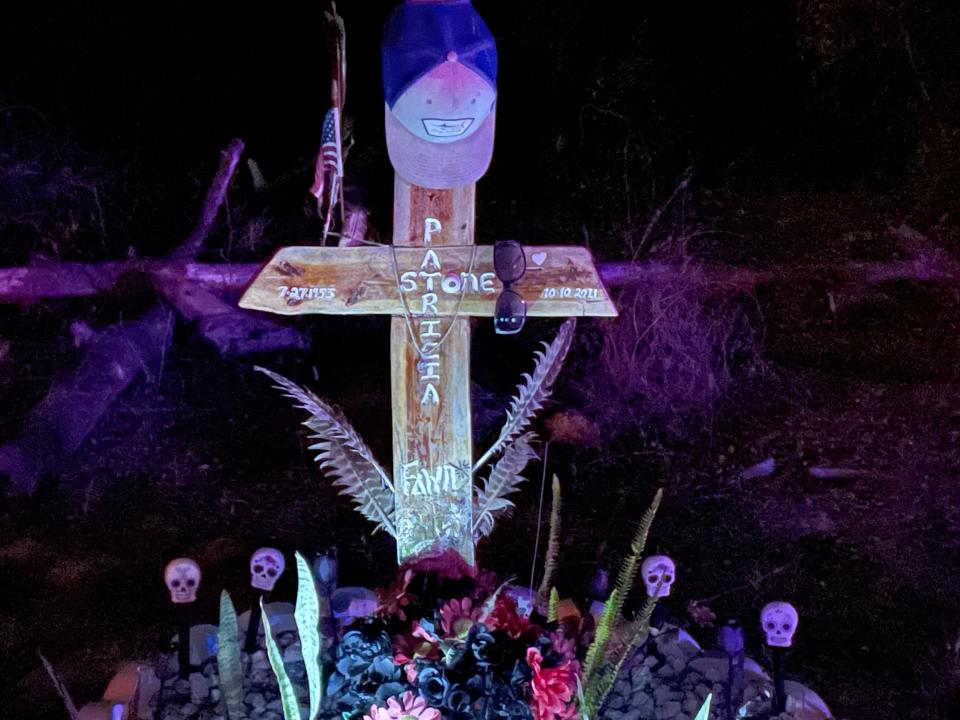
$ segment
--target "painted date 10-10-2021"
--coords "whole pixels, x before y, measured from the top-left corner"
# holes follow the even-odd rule
[[[544,299],[565,298],[571,298],[587,300],[603,300],[603,291],[599,288],[544,287],[540,297]]]

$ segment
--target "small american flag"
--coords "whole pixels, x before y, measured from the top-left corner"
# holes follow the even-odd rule
[[[325,190],[329,189],[331,205],[335,203],[336,182],[342,177],[343,165],[341,149],[340,126],[338,107],[332,107],[326,112],[321,135],[321,149],[316,161],[314,182],[309,192],[322,203]],[[328,173],[331,177],[328,184]]]

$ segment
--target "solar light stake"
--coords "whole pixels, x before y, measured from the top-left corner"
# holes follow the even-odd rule
[[[191,668],[190,663],[190,654],[191,635],[190,631],[191,623],[191,619],[189,611],[189,606],[182,606],[177,608],[178,664],[179,672],[178,674],[180,679],[189,679],[190,672]]]
[[[774,685],[773,710],[773,715],[778,715],[785,712],[786,706],[785,680],[786,668],[786,650],[783,648],[773,648],[772,650]]]
[[[719,643],[727,655],[728,659],[727,700],[727,716],[733,719],[735,710],[741,706],[744,688],[745,637],[743,628],[736,619],[731,619],[719,629],[718,635]]]
[[[774,689],[773,710],[774,714],[784,713],[786,706],[785,680],[786,668],[786,650],[792,646],[793,637],[798,626],[798,612],[790,603],[779,601],[767,604],[761,611],[761,619],[762,627],[766,637],[766,643],[771,650],[774,674]]]
[[[261,622],[261,602],[267,602],[269,593],[257,593],[254,603],[250,611],[250,616],[244,642],[243,651],[249,655],[255,653],[258,648],[257,638]]]
[[[170,594],[171,601],[176,605],[178,644],[179,679],[188,679],[190,672],[190,646],[191,606],[195,602],[202,574],[198,565],[194,560],[187,558],[176,558],[167,564],[164,571],[164,580]]]

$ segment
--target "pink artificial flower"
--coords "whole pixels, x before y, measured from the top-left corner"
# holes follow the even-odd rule
[[[405,676],[408,683],[413,684],[416,682],[419,673],[415,662],[408,662],[404,667]]]
[[[398,665],[404,665],[416,659],[436,660],[439,656],[439,647],[440,639],[427,631],[418,621],[414,621],[409,635],[398,635],[393,638],[394,652],[394,663]]]
[[[571,716],[572,699],[575,693],[576,679],[576,665],[568,660],[553,668],[542,668],[542,654],[534,647],[527,649],[526,661],[533,671],[533,677],[531,683],[531,708],[535,720],[565,720]]]
[[[481,607],[473,607],[472,599],[468,597],[460,600],[450,600],[441,607],[441,626],[446,636],[454,636],[460,638],[466,638],[481,612]]]
[[[441,716],[439,710],[427,707],[425,699],[408,691],[398,700],[394,697],[389,698],[386,707],[371,706],[369,714],[364,716],[364,720],[440,720]]]

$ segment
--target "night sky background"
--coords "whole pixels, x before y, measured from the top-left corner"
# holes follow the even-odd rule
[[[651,203],[654,183],[670,183],[686,166],[694,165],[703,184],[716,185],[740,179],[768,186],[830,188],[897,184],[913,158],[928,114],[903,47],[892,2],[834,3],[845,11],[826,17],[853,36],[838,62],[826,68],[801,45],[797,2],[593,3],[553,2],[493,3],[478,6],[497,38],[501,62],[497,152],[482,195],[503,204],[513,197],[547,205],[594,225],[613,214],[604,197],[621,194],[623,166],[604,176],[628,142],[628,175]],[[3,9],[3,91],[7,103],[34,107],[62,135],[140,188],[136,228],[149,237],[161,210],[176,229],[175,209],[195,194],[214,153],[232,136],[242,137],[268,177],[300,170],[315,148],[327,99],[327,64],[321,3],[273,7],[169,2],[146,9],[134,3],[6,3]],[[391,178],[383,147],[378,43],[391,2],[342,2],[340,9],[349,29],[348,115],[355,119],[357,146],[350,179],[368,189],[379,209]],[[903,13],[922,67],[922,80],[936,85],[936,112],[947,118],[955,108],[959,25],[952,2],[905,3]]]
[[[583,323],[552,409],[582,413],[599,433],[585,442],[551,445],[551,466],[568,484],[560,590],[576,597],[598,565],[615,566],[656,486],[668,487],[654,548],[681,557],[681,592],[672,609],[706,645],[716,636],[684,613],[686,599],[706,599],[720,617],[752,618],[774,596],[796,599],[807,631],[790,661],[794,673],[821,693],[840,718],[949,720],[960,706],[960,487],[960,299],[956,280],[836,286],[830,274],[851,264],[933,258],[955,269],[960,242],[960,14],[956,0],[738,0],[649,2],[475,1],[497,40],[500,64],[496,146],[492,166],[478,186],[477,243],[512,237],[530,244],[586,244],[601,262],[634,259],[773,272],[778,277],[741,296],[692,272],[674,294],[636,287],[618,294],[623,324]],[[223,359],[183,322],[168,353],[113,404],[87,442],[36,497],[0,499],[0,677],[9,682],[12,708],[43,718],[63,716],[34,652],[41,645],[82,701],[98,696],[115,661],[152,652],[169,619],[158,579],[164,559],[188,552],[207,558],[209,585],[199,603],[213,620],[218,585],[241,584],[249,549],[270,542],[288,551],[340,544],[348,583],[382,584],[391,572],[392,550],[318,477],[296,428],[300,419],[250,368],[255,362],[277,368],[341,404],[382,460],[390,453],[385,319],[293,321],[316,340],[310,351]],[[257,192],[244,165],[231,188],[228,216],[209,239],[204,261],[260,262],[281,246],[315,241],[320,230],[309,188],[330,86],[323,3],[21,2],[0,2],[0,266],[166,256],[189,233],[224,146],[239,136],[268,183]],[[77,327],[96,333],[153,305],[154,290],[128,284],[101,297],[0,306],[0,443],[9,442],[58,376],[84,358]],[[383,138],[379,42],[393,0],[341,0],[349,53],[346,115],[354,125],[346,182],[371,212],[372,238],[389,237],[393,177]],[[477,323],[473,369],[477,435],[489,435],[538,342],[552,337],[556,325],[539,320],[508,342]],[[531,482],[479,557],[500,573],[525,575],[530,565],[539,483]],[[671,371],[696,351],[707,357],[683,389],[670,387]],[[778,460],[774,476],[745,482],[739,471],[769,456]],[[817,481],[808,470],[823,464],[856,469],[852,475]],[[637,245],[656,209],[665,209],[644,248]],[[647,373],[628,381],[639,347]],[[759,654],[759,629],[749,627],[748,640]],[[663,206],[684,177],[690,188]],[[626,370],[616,348],[634,348]]]

